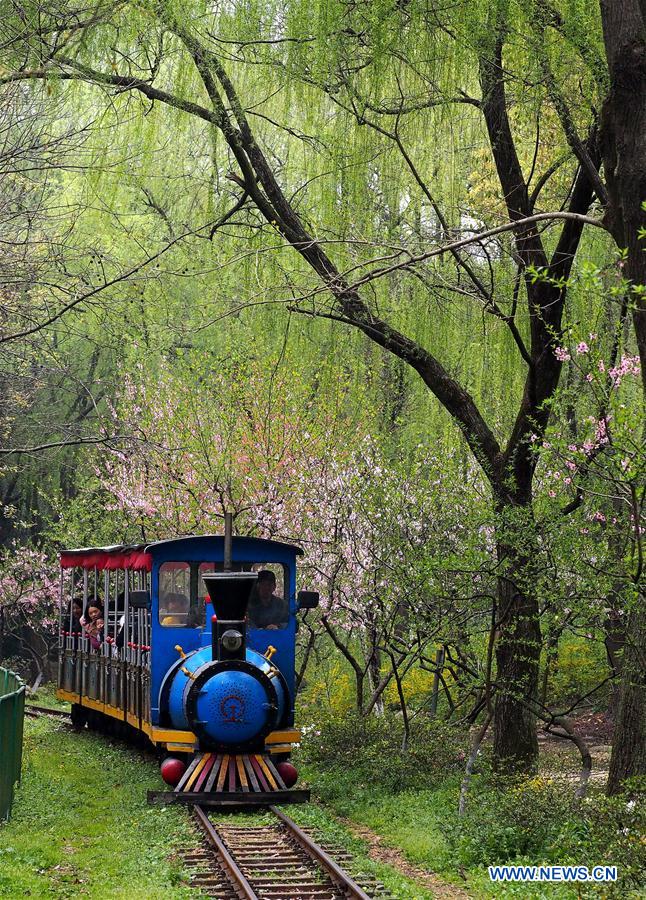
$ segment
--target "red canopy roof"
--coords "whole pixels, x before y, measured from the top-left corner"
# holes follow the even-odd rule
[[[60,564],[62,568],[70,568],[79,567],[84,569],[115,570],[129,569],[151,571],[152,567],[152,555],[146,552],[140,547],[116,547],[112,548],[94,549],[90,548],[81,550],[65,551],[61,553]]]

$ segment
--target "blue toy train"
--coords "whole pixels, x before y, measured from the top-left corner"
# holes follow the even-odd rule
[[[294,778],[289,766],[280,770],[301,734],[294,726],[296,614],[319,604],[317,593],[296,590],[296,557],[303,553],[298,547],[274,541],[243,537],[191,536],[147,544],[70,550],[61,554],[58,697],[71,703],[73,722],[117,734],[143,737],[168,757],[162,767],[163,778],[188,796],[247,797],[286,792]]]

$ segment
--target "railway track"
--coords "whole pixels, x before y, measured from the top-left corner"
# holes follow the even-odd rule
[[[70,721],[70,714],[68,711],[58,710],[31,704],[26,704],[24,709],[25,715],[33,717],[48,716],[65,720]]]
[[[316,842],[309,831],[300,827],[276,805],[267,807],[273,818],[269,824],[253,825],[239,824],[233,816],[223,819],[221,813],[198,806],[193,806],[194,815],[203,835],[203,847],[185,850],[182,855],[191,872],[192,884],[206,895],[221,900],[358,900],[394,900],[382,884],[369,876],[354,878],[342,866],[352,863],[351,855],[343,849],[325,847]],[[34,717],[46,716],[70,721],[70,712],[30,704],[25,706],[25,714]],[[221,821],[215,821],[219,814]]]
[[[192,873],[192,884],[208,896],[224,900],[338,900],[346,898],[393,900],[380,883],[369,877],[355,879],[338,864],[349,864],[352,858],[346,851],[333,848],[334,860],[329,849],[317,843],[309,832],[301,828],[276,806],[269,806],[273,821],[264,825],[246,825],[237,823],[234,817],[227,820],[215,821],[217,813],[196,805],[194,814],[204,836],[202,848],[185,852],[184,858]]]

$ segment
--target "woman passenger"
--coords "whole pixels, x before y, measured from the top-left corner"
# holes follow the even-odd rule
[[[102,641],[102,633],[104,626],[104,622],[103,617],[104,613],[103,608],[98,601],[89,601],[85,616],[81,617],[80,622],[82,628],[89,640],[92,649],[98,650]]]

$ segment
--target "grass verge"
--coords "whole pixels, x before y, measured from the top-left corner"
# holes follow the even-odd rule
[[[197,835],[184,810],[178,807],[147,807],[146,790],[160,787],[157,764],[148,756],[121,743],[87,731],[75,732],[65,724],[49,718],[26,719],[22,784],[18,787],[11,822],[0,826],[0,898],[60,898],[77,897],[140,900],[195,898],[203,895],[189,885],[176,848],[197,845]],[[367,842],[357,838],[330,813],[317,806],[293,806],[286,810],[302,826],[315,828],[315,838],[327,846],[345,848],[353,854],[352,875],[370,874],[380,880],[398,900],[430,900],[434,895],[392,867],[369,859]],[[259,822],[268,818],[267,813],[239,814],[240,821]],[[45,695],[34,699],[40,705],[53,705]]]
[[[59,700],[56,694],[56,686],[52,681],[39,687],[37,691],[28,695],[26,701],[27,705],[31,704],[51,709],[70,712],[70,704],[65,701]]]
[[[460,778],[456,773],[430,782],[428,788],[394,792],[343,768],[324,771],[319,767],[303,765],[300,771],[311,781],[314,795],[337,815],[364,826],[379,837],[379,849],[395,848],[419,870],[439,876],[437,893],[433,884],[429,896],[488,898],[541,898],[642,897],[641,888],[634,885],[640,857],[644,860],[643,834],[633,810],[628,816],[625,802],[619,801],[609,810],[607,843],[590,835],[590,817],[570,810],[572,788],[561,782],[538,777],[521,788],[497,795],[476,779],[469,797],[469,820],[457,819]],[[491,883],[487,865],[503,863],[519,865],[619,865],[620,884],[548,883]],[[604,801],[597,788],[587,810]],[[609,817],[620,811],[616,821]],[[461,857],[472,862],[460,862]]]
[[[156,763],[137,751],[86,731],[78,733],[52,719],[26,719],[22,784],[18,787],[11,822],[0,826],[0,897],[65,898],[75,896],[144,900],[189,898],[197,895],[186,885],[179,858],[172,856],[173,847],[194,843],[193,833],[183,810],[146,806],[146,789],[160,788]]]

